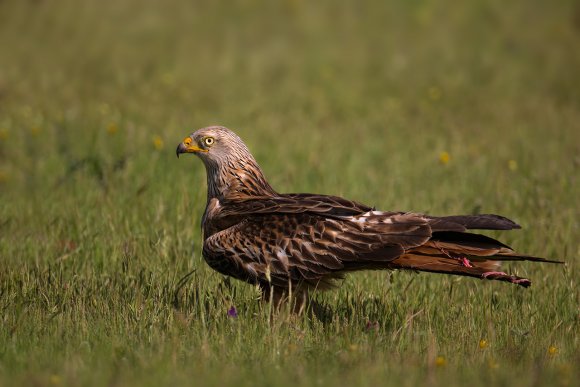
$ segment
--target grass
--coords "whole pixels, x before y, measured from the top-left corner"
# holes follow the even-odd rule
[[[580,376],[578,263],[579,243],[580,91],[577,6],[573,1],[549,2],[359,2],[235,1],[227,5],[218,2],[144,1],[93,2],[8,0],[0,3],[0,310],[0,385],[154,385],[167,384],[240,385],[352,384],[361,385],[573,385]],[[374,272],[349,276],[338,290],[316,296],[332,312],[327,322],[283,314],[271,319],[267,305],[258,302],[256,289],[214,274],[201,260],[199,220],[205,206],[205,173],[198,159],[174,156],[175,146],[189,131],[212,124],[224,124],[244,138],[279,192],[319,192],[345,196],[386,209],[439,213],[501,213],[519,222],[525,229],[501,234],[501,239],[524,253],[566,260],[567,266],[524,264],[507,267],[534,280],[528,290],[505,284],[426,274]],[[238,318],[227,317],[230,306],[237,308]]]

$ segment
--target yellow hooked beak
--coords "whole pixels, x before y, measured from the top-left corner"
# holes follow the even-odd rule
[[[180,154],[185,153],[207,152],[207,150],[201,148],[195,143],[193,141],[190,137],[186,137],[183,141],[183,142],[179,144],[176,150],[176,154],[178,158]]]

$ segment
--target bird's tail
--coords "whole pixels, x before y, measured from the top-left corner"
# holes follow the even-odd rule
[[[395,268],[468,276],[483,279],[505,281],[525,287],[529,287],[532,283],[529,279],[505,273],[500,270],[501,261],[528,261],[558,263],[563,263],[542,258],[518,254],[507,246],[496,240],[483,235],[460,232],[435,232],[430,240],[420,247],[413,248],[389,263]]]

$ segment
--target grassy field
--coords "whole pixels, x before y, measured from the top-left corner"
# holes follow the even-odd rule
[[[124,385],[404,385],[577,385],[580,375],[579,208],[580,186],[580,9],[574,1],[366,1],[231,1],[145,1],[4,0],[0,10],[0,385],[70,386]],[[349,276],[337,291],[316,295],[330,315],[325,321],[281,314],[273,318],[253,287],[223,278],[207,267],[200,255],[200,219],[205,203],[205,171],[196,157],[175,158],[175,146],[192,130],[213,124],[226,125],[241,134],[279,192],[318,192],[345,196],[383,209],[425,212],[435,215],[483,212],[504,214],[521,224],[524,229],[501,234],[502,241],[525,253],[567,261],[567,265],[507,265],[509,269],[534,280],[530,290],[501,283],[428,274],[374,272]],[[233,305],[239,316],[227,316]]]

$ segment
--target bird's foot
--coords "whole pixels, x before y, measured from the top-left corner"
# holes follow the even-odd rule
[[[491,272],[487,272],[480,274],[483,279],[501,280],[516,284],[524,287],[528,287],[531,285],[531,281],[529,279],[517,277],[518,276],[508,275],[507,273],[503,272],[489,271]]]
[[[508,276],[508,274],[504,272],[490,271],[488,272],[486,272],[482,273],[481,277],[485,279],[489,278],[487,277],[493,277],[490,279],[494,279],[496,277],[504,277]]]
[[[470,268],[474,267],[473,266],[469,260],[469,259],[465,257],[461,257],[459,260],[461,264],[465,267]]]
[[[527,287],[531,285],[531,281],[529,279],[523,278],[519,278],[513,277],[512,280],[509,281],[512,283],[517,284],[522,286]]]

